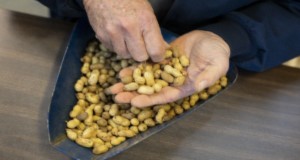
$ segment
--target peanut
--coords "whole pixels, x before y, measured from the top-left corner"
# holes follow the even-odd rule
[[[70,115],[70,117],[74,118],[80,114],[83,110],[82,106],[78,105],[75,105],[69,115]]]
[[[163,87],[160,83],[156,83],[152,86],[153,88],[156,93],[160,92]]]
[[[116,104],[112,104],[110,110],[109,109],[109,114],[112,116],[116,116],[118,114],[119,110],[119,106]]]
[[[146,124],[142,123],[138,125],[138,130],[141,132],[143,132],[147,130],[148,128]]]
[[[162,108],[161,107],[158,111],[157,115],[156,115],[155,119],[157,123],[162,124],[163,122],[163,118],[166,114],[166,111]]]
[[[173,85],[176,87],[181,86],[183,85],[185,81],[185,77],[183,76],[178,76],[180,77],[176,77],[174,80],[174,81]]]
[[[184,101],[182,105],[182,106],[185,110],[189,110],[190,108],[191,107],[189,102],[188,101]]]
[[[158,69],[154,71],[154,76],[157,80],[158,79],[161,77],[162,70]]]
[[[147,126],[151,127],[155,126],[155,121],[151,118],[147,118],[144,122]]]
[[[100,126],[104,127],[107,126],[107,121],[103,118],[99,117],[101,118],[97,120],[97,124]]]
[[[203,91],[199,93],[199,98],[202,100],[207,100],[209,96],[207,92]]]
[[[184,67],[188,67],[189,65],[189,59],[185,56],[183,55],[179,57],[179,60],[182,66]]]
[[[83,112],[76,116],[76,117],[78,120],[83,121],[88,117],[88,114],[85,112]]]
[[[76,142],[76,143],[84,147],[91,148],[93,145],[93,141],[91,139],[81,138],[83,137],[79,137],[75,140]]]
[[[135,114],[134,114],[130,112],[129,113],[125,113],[121,114],[122,116],[130,120],[134,118],[135,118]]]
[[[96,154],[101,154],[107,152],[109,148],[108,149],[107,145],[97,145],[97,146],[93,148],[93,153]]]
[[[99,95],[92,93],[88,92],[90,93],[86,93],[86,98],[88,102],[95,104],[99,102]]]
[[[130,83],[134,81],[133,80],[132,76],[126,76],[121,78],[122,83],[127,84],[128,84]]]
[[[139,131],[138,126],[131,126],[129,129],[133,131],[133,132],[137,134],[138,132],[139,134]]]
[[[76,128],[82,131],[83,133],[83,131],[86,127],[87,126],[83,123],[80,123]]]
[[[136,118],[134,118],[130,120],[131,125],[136,126],[140,125],[139,124],[139,120]]]
[[[154,88],[153,88],[150,86],[139,86],[138,90],[137,91],[138,93],[143,94],[150,95],[154,93]]]
[[[182,76],[181,72],[169,65],[165,65],[164,67],[164,71],[169,74],[175,77],[177,77]]]
[[[148,118],[151,118],[153,115],[154,114],[152,110],[142,110],[138,115],[138,120],[142,122],[143,121]]]
[[[75,141],[77,138],[77,133],[70,129],[66,129],[67,137],[72,140]]]
[[[136,133],[134,131],[130,130],[122,130],[118,132],[118,135],[123,137],[127,137],[130,138],[136,135]]]
[[[85,129],[82,134],[82,138],[90,138],[96,136],[96,132],[95,128],[91,127],[89,127]]]
[[[169,83],[173,83],[174,79],[174,77],[170,74],[164,71],[161,73],[161,78],[165,81]]]
[[[125,137],[115,137],[117,138],[113,138],[111,141],[111,144],[114,146],[118,145],[124,141],[125,139]]]
[[[76,127],[80,124],[80,121],[77,119],[75,118],[67,122],[67,127],[72,129]]]
[[[84,81],[80,80],[79,80],[75,83],[74,88],[77,92],[78,92],[82,91],[84,87]]]
[[[134,81],[140,85],[144,85],[146,81],[144,77],[138,76],[136,77],[134,77]]]
[[[134,82],[132,82],[123,86],[125,87],[123,89],[126,91],[134,91],[138,89],[139,87],[138,83]]]
[[[190,105],[193,106],[196,104],[199,99],[199,95],[198,94],[194,94],[190,96]]]
[[[104,68],[104,65],[101,63],[98,63],[90,65],[90,69],[92,70],[96,70]]]
[[[182,114],[184,110],[183,109],[180,105],[176,105],[174,108],[176,114]]]
[[[165,58],[169,58],[172,57],[173,53],[170,49],[167,49],[165,53]]]
[[[137,115],[138,114],[142,111],[138,108],[133,106],[130,108],[130,112],[132,112],[132,113]]]
[[[99,117],[102,113],[103,111],[103,105],[101,104],[96,104],[94,107],[94,111],[95,115],[99,115]]]
[[[115,116],[113,119],[114,122],[119,125],[127,127],[130,125],[130,121],[127,119],[121,116]]]
[[[84,63],[81,69],[81,72],[84,74],[86,74],[90,72],[89,67],[90,69],[90,64],[88,63]]]
[[[100,74],[99,70],[96,69],[92,71],[90,76],[88,80],[88,82],[90,85],[94,85],[98,82],[98,78]]]
[[[166,80],[157,79],[155,80],[156,84],[160,84],[163,88],[164,87],[168,86],[168,82],[164,81]]]
[[[84,121],[85,124],[89,126],[92,125],[93,121],[93,110],[95,105],[90,105],[86,110],[85,112],[89,115],[88,116]]]
[[[100,145],[104,145],[104,142],[99,138],[91,138],[91,139],[93,142],[93,147],[96,147]]]
[[[155,84],[153,72],[152,74],[152,71],[147,71],[145,72],[144,73],[144,77],[146,81],[146,85],[151,86]]]

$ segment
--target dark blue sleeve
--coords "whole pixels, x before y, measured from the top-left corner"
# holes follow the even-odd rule
[[[286,61],[300,55],[300,14],[299,9],[300,5],[299,1],[287,1],[278,3],[270,1],[267,1],[254,4],[241,10],[229,13],[221,20],[213,24],[201,28],[201,29],[213,31],[225,39],[229,44],[231,48],[232,60],[234,62],[241,68],[253,71],[263,71],[265,70],[281,64]]]
[[[174,28],[174,30],[187,32],[186,28],[193,29],[197,28],[199,29],[211,31],[221,36],[229,45],[231,49],[231,61],[237,64],[237,67],[252,71],[260,72],[278,65],[296,56],[300,55],[300,2],[295,0],[285,0],[273,1],[267,0],[269,1],[260,1],[249,4],[236,9],[234,7],[230,8],[233,4],[217,8],[216,12],[220,12],[220,14],[215,16],[211,21],[208,21],[204,13],[200,13],[197,17],[202,17],[202,22],[194,23],[181,28]],[[208,10],[207,15],[217,14]],[[195,8],[195,5],[189,5],[188,8]],[[190,24],[188,20],[185,24]],[[208,1],[213,3],[216,1]],[[234,9],[231,12],[230,9]],[[212,4],[211,4],[213,6],[217,6]]]
[[[46,6],[50,9],[51,13],[58,17],[65,18],[78,18],[86,15],[85,14],[83,3],[83,0],[37,0]]]

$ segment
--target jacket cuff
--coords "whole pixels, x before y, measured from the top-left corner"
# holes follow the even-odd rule
[[[236,58],[240,56],[241,55],[245,56],[245,54],[247,54],[251,53],[252,46],[251,41],[246,31],[241,26],[234,22],[229,19],[223,19],[219,21],[218,22],[201,27],[199,29],[203,30],[210,31],[222,37],[229,46],[231,51],[230,57],[232,58]]]

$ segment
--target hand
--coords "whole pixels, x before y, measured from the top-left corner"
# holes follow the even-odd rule
[[[119,103],[131,103],[133,106],[142,107],[152,106],[158,104],[162,104],[172,102],[200,91],[214,84],[221,76],[225,75],[227,71],[229,66],[229,62],[230,50],[228,45],[223,39],[216,35],[210,32],[202,31],[193,31],[180,37],[170,44],[174,51],[180,54],[185,54],[190,60],[190,64],[187,69],[188,77],[183,85],[179,87],[173,87],[169,86],[162,89],[161,92],[151,95],[140,95],[136,93],[130,92],[124,92],[122,89],[124,85],[120,83],[111,87],[108,91],[113,94],[116,94],[115,101]],[[121,77],[133,73],[126,69],[120,72]]]
[[[90,23],[96,34],[96,36],[105,46],[111,50],[115,51],[120,57],[125,58],[132,58],[138,61],[145,61],[150,57],[153,61],[158,62],[164,59],[163,55],[165,50],[165,43],[162,37],[159,26],[151,6],[147,0],[84,0],[84,4]]]

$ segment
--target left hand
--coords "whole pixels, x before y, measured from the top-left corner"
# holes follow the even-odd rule
[[[96,34],[96,37],[109,49],[116,52],[121,58],[132,58],[137,61],[141,62],[151,58],[155,63],[163,60],[164,56],[163,54],[166,46],[160,31],[159,25],[152,8],[148,0],[83,0],[86,12],[91,25]]]
[[[116,94],[115,101],[118,103],[131,103],[131,105],[138,107],[143,107],[152,106],[158,104],[163,104],[175,101],[182,98],[186,97],[196,92],[199,92],[208,87],[214,84],[221,76],[225,75],[229,67],[229,61],[230,51],[229,47],[225,41],[220,37],[212,32],[202,31],[192,31],[178,38],[170,44],[174,51],[178,52],[180,54],[185,54],[190,60],[190,64],[187,70],[188,76],[185,82],[182,86],[178,87],[174,87],[170,86],[164,88],[158,93],[151,95],[141,95],[134,92],[123,92],[123,84],[119,83],[109,88],[109,92],[112,94]],[[121,77],[132,73],[128,67],[120,72]]]

